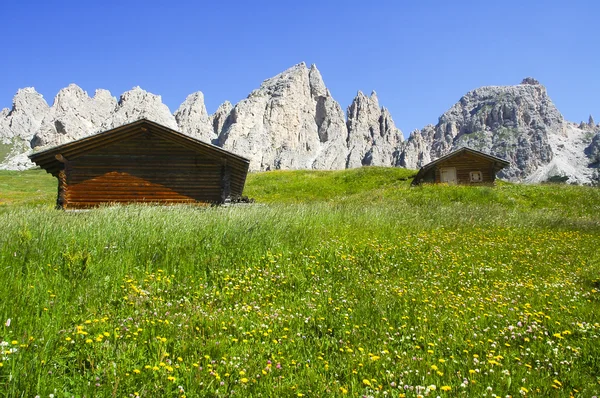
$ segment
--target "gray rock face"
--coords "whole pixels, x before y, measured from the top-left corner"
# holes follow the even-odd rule
[[[179,130],[183,133],[206,142],[211,142],[217,138],[205,106],[203,93],[199,91],[189,95],[177,110],[174,115]]]
[[[116,105],[116,99],[106,90],[97,90],[93,98],[90,98],[86,92],[74,83],[59,91],[50,110],[46,115],[38,131],[33,138],[31,142],[32,147],[40,147],[50,145],[57,145],[87,136],[100,131],[102,125],[109,124]]]
[[[270,79],[265,80],[259,89],[253,91],[246,99],[239,102],[232,110],[219,137],[219,143],[223,148],[250,158],[250,170],[295,169],[315,168],[322,169],[337,169],[344,168],[347,148],[345,144],[346,132],[344,126],[345,122],[341,108],[333,99],[326,89],[319,72],[314,65],[310,69],[301,63]]]
[[[59,91],[50,110],[46,115],[40,127],[31,142],[31,147],[36,148],[53,146],[81,138],[143,118],[152,120],[174,129],[179,129],[174,117],[170,112],[167,106],[163,104],[160,96],[149,93],[138,87],[124,93],[118,102],[107,90],[96,90],[94,97],[90,98],[86,92],[76,85],[72,84]],[[191,126],[186,130],[192,130]]]
[[[228,101],[226,101],[220,105],[214,114],[210,116],[209,120],[213,130],[214,134],[218,137],[220,137],[222,132],[228,128],[231,123],[230,119],[230,115],[233,108],[232,104]],[[218,145],[218,138],[216,142]]]
[[[432,131],[413,135],[412,140],[418,139],[430,142],[430,159],[436,159],[460,147],[466,146],[509,160],[512,166],[502,172],[504,177],[521,180],[552,160],[553,152],[547,137],[552,134],[564,135],[565,126],[563,118],[548,96],[545,87],[536,82],[527,81],[527,84],[512,86],[496,86],[484,87],[471,91],[449,110],[441,116],[438,123],[434,128],[433,138],[428,138]],[[407,167],[420,167],[419,156],[411,152],[424,145],[414,145],[409,143],[402,149],[406,152],[400,156],[405,160],[400,165]],[[422,160],[427,156],[420,156]]]
[[[13,99],[13,105],[10,110],[6,108],[0,111],[0,146],[4,156],[0,156],[0,169],[14,169],[21,170],[29,168],[33,166],[27,157],[18,157],[18,155],[29,150],[30,141],[35,131],[39,130],[42,122],[49,110],[48,106],[42,95],[36,92],[34,88],[31,87],[23,89],[19,89]]]
[[[143,118],[150,120],[176,130],[180,129],[173,115],[165,104],[163,104],[161,96],[147,92],[138,86],[122,94],[115,110],[109,122],[103,124],[101,130],[105,130],[120,126]]]
[[[41,94],[37,93],[33,87],[19,89],[13,99],[13,105],[11,110],[3,109],[0,115],[0,141],[6,144],[14,140],[21,141],[29,141],[40,127],[43,119],[49,111],[49,107]]]
[[[396,165],[402,167],[417,169],[429,163],[433,160],[431,157],[431,147],[434,141],[435,131],[435,126],[431,125],[428,125],[421,130],[414,130],[406,141],[404,141],[399,149],[400,153]]]
[[[403,140],[403,136],[400,130],[396,128],[389,111],[385,108],[380,108],[377,96],[374,91],[369,98],[359,91],[353,102],[347,111],[348,143],[349,153],[346,167],[351,168],[367,165],[395,165],[398,160],[398,147]]]
[[[595,168],[600,168],[600,131],[594,135],[589,145],[585,148],[585,153],[589,160],[589,166]]]

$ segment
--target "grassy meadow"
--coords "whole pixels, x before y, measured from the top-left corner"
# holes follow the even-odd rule
[[[522,397],[592,397],[600,392],[600,189],[562,185],[517,185],[500,182],[496,187],[411,186],[409,169],[364,168],[337,172],[294,171],[249,174],[245,194],[257,200],[253,205],[201,208],[194,207],[108,206],[84,212],[55,211],[56,180],[40,170],[0,173],[0,396],[13,397],[264,397],[384,396],[389,397]]]

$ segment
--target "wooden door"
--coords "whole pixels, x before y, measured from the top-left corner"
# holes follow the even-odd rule
[[[456,168],[452,167],[447,167],[445,168],[441,168],[440,171],[440,182],[442,183],[453,184],[457,184]]]

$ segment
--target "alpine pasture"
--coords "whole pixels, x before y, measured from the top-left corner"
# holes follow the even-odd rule
[[[592,397],[600,392],[600,189],[560,185],[518,185],[499,182],[496,187],[424,186],[410,188],[410,178],[415,172],[402,169],[366,168],[334,172],[299,171],[250,174],[244,194],[257,200],[255,204],[224,207],[107,206],[84,212],[55,211],[56,181],[41,170],[0,173],[0,397],[184,397],[305,397],[344,396],[431,397],[486,396]]]

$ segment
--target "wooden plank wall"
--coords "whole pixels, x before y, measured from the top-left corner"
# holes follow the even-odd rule
[[[455,167],[457,174],[457,184],[474,185],[492,184],[495,180],[495,174],[493,161],[467,153],[462,153],[438,164],[435,169],[435,183],[441,183],[440,173],[440,169],[446,167]],[[478,183],[474,183],[470,181],[470,171],[481,171],[482,175],[482,182]]]
[[[192,150],[151,133],[146,132],[108,146],[90,151],[65,163],[66,179],[63,196],[63,208],[83,208],[96,206],[102,203],[130,203],[134,202],[151,203],[171,203],[222,202],[223,160],[208,158]]]

